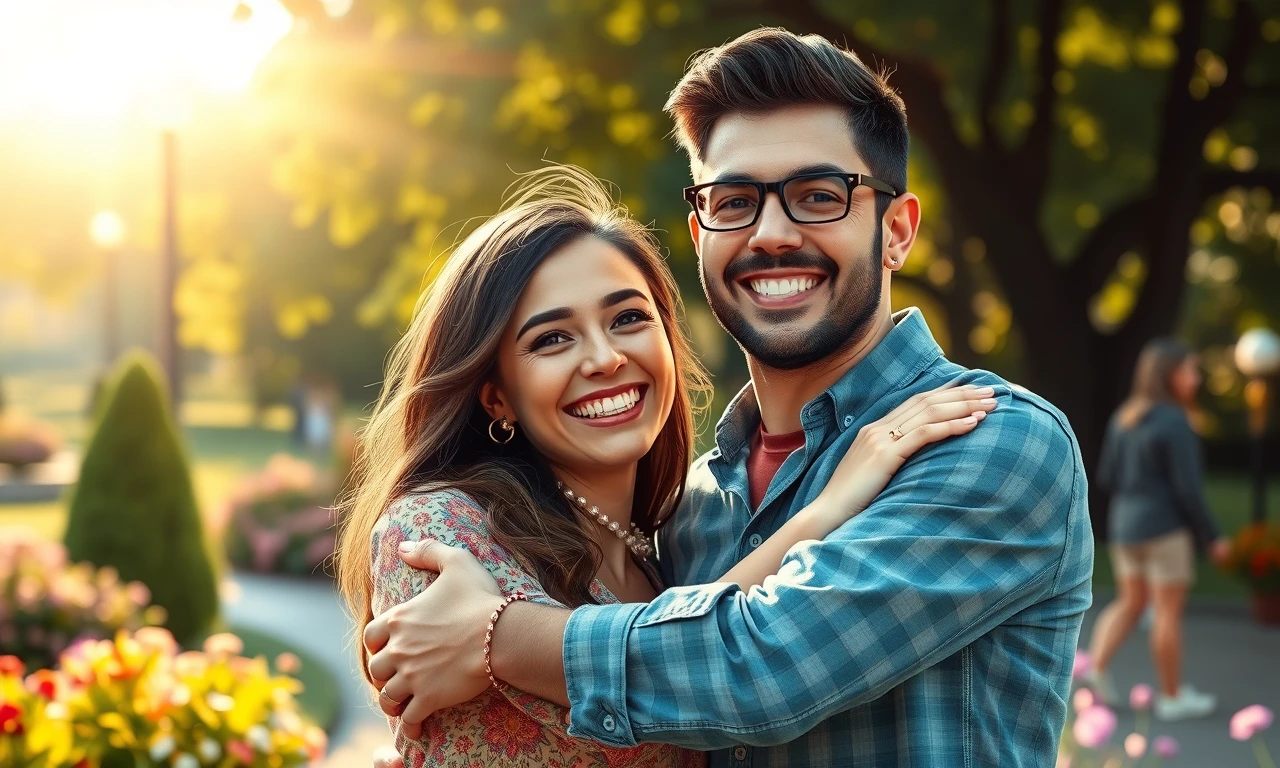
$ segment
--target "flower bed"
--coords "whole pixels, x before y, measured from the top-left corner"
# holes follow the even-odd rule
[[[308,575],[325,572],[334,550],[335,540],[334,521],[331,506],[335,492],[332,478],[316,471],[311,464],[282,453],[272,457],[263,471],[246,479],[227,502],[224,542],[229,561],[238,568],[260,572]]]
[[[28,531],[8,529],[0,533],[0,655],[15,655],[31,668],[50,667],[73,641],[84,638],[108,638],[121,629],[136,630],[146,625],[164,623],[164,609],[150,605],[150,591],[139,582],[121,582],[113,568],[96,569],[86,563],[67,565],[66,550],[59,544],[41,540]]]
[[[56,431],[48,425],[13,413],[0,413],[0,464],[11,465],[19,474],[30,465],[48,461],[59,448],[60,442]]]
[[[226,634],[210,637],[203,650],[181,653],[170,632],[150,626],[133,633],[122,631],[112,640],[83,640],[64,653],[56,670],[41,669],[25,676],[22,664],[13,656],[0,657],[0,765],[67,765],[108,768],[160,764],[183,768],[247,766],[253,768],[302,766],[321,760],[326,748],[325,734],[298,714],[295,695],[301,689],[296,680],[279,673],[294,660],[281,657],[274,675],[263,658],[243,658],[239,638]]]

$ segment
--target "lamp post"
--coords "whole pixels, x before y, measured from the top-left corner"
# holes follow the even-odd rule
[[[1266,328],[1255,328],[1243,333],[1235,348],[1235,360],[1237,367],[1248,379],[1244,392],[1244,399],[1249,410],[1248,421],[1252,444],[1251,457],[1253,480],[1253,522],[1260,523],[1266,519],[1266,468],[1264,455],[1270,399],[1269,380],[1280,373],[1280,336]]]
[[[96,246],[101,252],[104,260],[103,291],[103,353],[105,366],[110,367],[116,359],[118,351],[117,257],[125,236],[124,222],[115,211],[105,210],[94,215],[90,223],[90,236]]]

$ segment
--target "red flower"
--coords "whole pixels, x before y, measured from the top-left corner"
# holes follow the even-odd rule
[[[1264,577],[1267,573],[1270,566],[1268,556],[1263,552],[1257,552],[1251,560],[1251,571],[1253,575],[1258,578]]]
[[[536,754],[537,748],[544,740],[542,732],[535,722],[518,709],[503,700],[501,704],[488,707],[481,713],[480,718],[484,731],[481,737],[492,751],[503,754],[508,760],[514,760],[521,753]]]
[[[24,733],[25,729],[22,720],[23,711],[15,705],[8,702],[2,702],[0,705],[0,733],[8,735],[20,735]]]
[[[47,700],[52,701],[57,697],[58,687],[58,677],[55,671],[47,669],[40,669],[26,679],[28,689],[38,694]]]
[[[21,660],[17,657],[12,655],[4,655],[0,657],[0,676],[8,676],[21,677],[25,670],[25,666]]]

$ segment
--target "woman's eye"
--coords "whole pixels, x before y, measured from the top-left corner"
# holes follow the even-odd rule
[[[568,341],[569,337],[563,333],[558,331],[554,331],[545,334],[536,339],[531,348],[535,350],[544,348],[550,346]]]
[[[614,323],[614,327],[630,325],[651,320],[652,318],[649,314],[640,310],[633,309],[622,312],[616,319]]]

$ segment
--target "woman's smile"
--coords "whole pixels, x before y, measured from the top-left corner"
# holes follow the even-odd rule
[[[622,385],[594,392],[561,409],[576,420],[594,427],[610,427],[630,422],[639,416],[644,406],[644,397],[649,385],[642,383]]]

